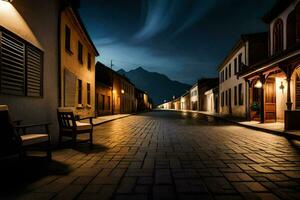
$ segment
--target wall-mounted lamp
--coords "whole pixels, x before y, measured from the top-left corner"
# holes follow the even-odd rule
[[[113,90],[114,95],[116,92],[116,90]]]
[[[254,86],[256,88],[262,88],[262,83],[259,79]]]
[[[284,93],[284,90],[285,88],[282,81],[281,84],[279,88],[280,89],[282,90],[282,93]]]
[[[126,92],[122,89],[121,92],[123,94]]]

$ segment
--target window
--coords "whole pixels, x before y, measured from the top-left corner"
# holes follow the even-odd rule
[[[83,46],[78,40],[78,60],[82,65],[83,61]]]
[[[274,22],[273,33],[273,52],[276,53],[277,53],[283,50],[283,21],[281,19],[277,19],[275,23]]]
[[[224,92],[222,92],[221,97],[221,106],[224,107]]]
[[[1,57],[0,62],[0,92],[4,94],[25,96],[36,97],[41,97],[43,92],[42,88],[43,84],[43,52],[29,43],[20,38],[12,33],[8,32],[4,29],[0,31],[0,53]]]
[[[228,78],[228,70],[226,66],[225,71],[225,80],[229,79]]]
[[[228,69],[229,67],[229,78],[231,78],[231,65],[230,63]]]
[[[87,64],[88,70],[91,70],[91,55],[92,54],[88,53],[88,59],[87,57],[88,63]]]
[[[234,89],[234,105],[237,106],[237,100],[238,102],[237,97],[238,97],[237,94],[237,86],[235,86]]]
[[[78,79],[78,104],[82,104],[82,80]]]
[[[87,83],[87,104],[90,105],[91,105],[91,90],[90,83]]]
[[[238,56],[238,71],[239,73],[242,69],[242,54],[241,52]]]
[[[239,84],[238,87],[239,102],[239,105],[243,105],[243,89],[242,88],[243,84]]]
[[[226,91],[225,102],[226,102],[226,106],[228,106],[228,91]]]
[[[70,29],[66,24],[65,29],[65,49],[70,52],[71,52],[71,31]]]
[[[237,72],[237,58],[235,58],[234,61],[234,74],[237,74],[238,70]]]

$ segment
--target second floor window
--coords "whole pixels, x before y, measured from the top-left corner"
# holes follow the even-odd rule
[[[78,79],[78,104],[82,104],[82,80]]]
[[[242,59],[242,54],[241,52],[238,56],[238,71],[239,73],[242,69],[242,62],[243,64]]]
[[[229,64],[229,68],[228,66],[229,72],[228,71],[229,74],[229,78],[231,78],[231,64]]]
[[[83,63],[83,46],[78,40],[78,61],[81,63]]]
[[[237,58],[235,58],[234,61],[234,74],[237,74],[238,71],[237,66]]]
[[[273,52],[276,53],[277,53],[283,50],[283,21],[281,19],[277,19],[275,23],[274,22],[273,33]]]
[[[69,27],[67,26],[65,26],[65,49],[70,52],[71,52],[71,31]]]

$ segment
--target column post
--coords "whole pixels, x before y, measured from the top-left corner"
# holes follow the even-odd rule
[[[260,75],[260,79],[258,80],[260,80],[262,84],[261,91],[261,101],[260,105],[261,103],[260,108],[260,121],[261,123],[265,123],[265,113],[264,102],[265,104],[264,92],[265,80],[266,82],[264,75]]]

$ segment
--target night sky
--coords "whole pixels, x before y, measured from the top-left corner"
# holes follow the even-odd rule
[[[240,34],[267,31],[267,26],[262,22],[261,18],[272,6],[276,0],[81,0],[81,5],[80,12],[84,22],[93,40],[101,55],[97,58],[103,63],[109,65],[111,58],[113,61],[115,70],[122,68],[128,70],[141,66],[147,70],[163,73],[172,79],[187,83],[192,84],[198,79],[204,77],[212,77],[217,76],[216,69],[239,38]]]

